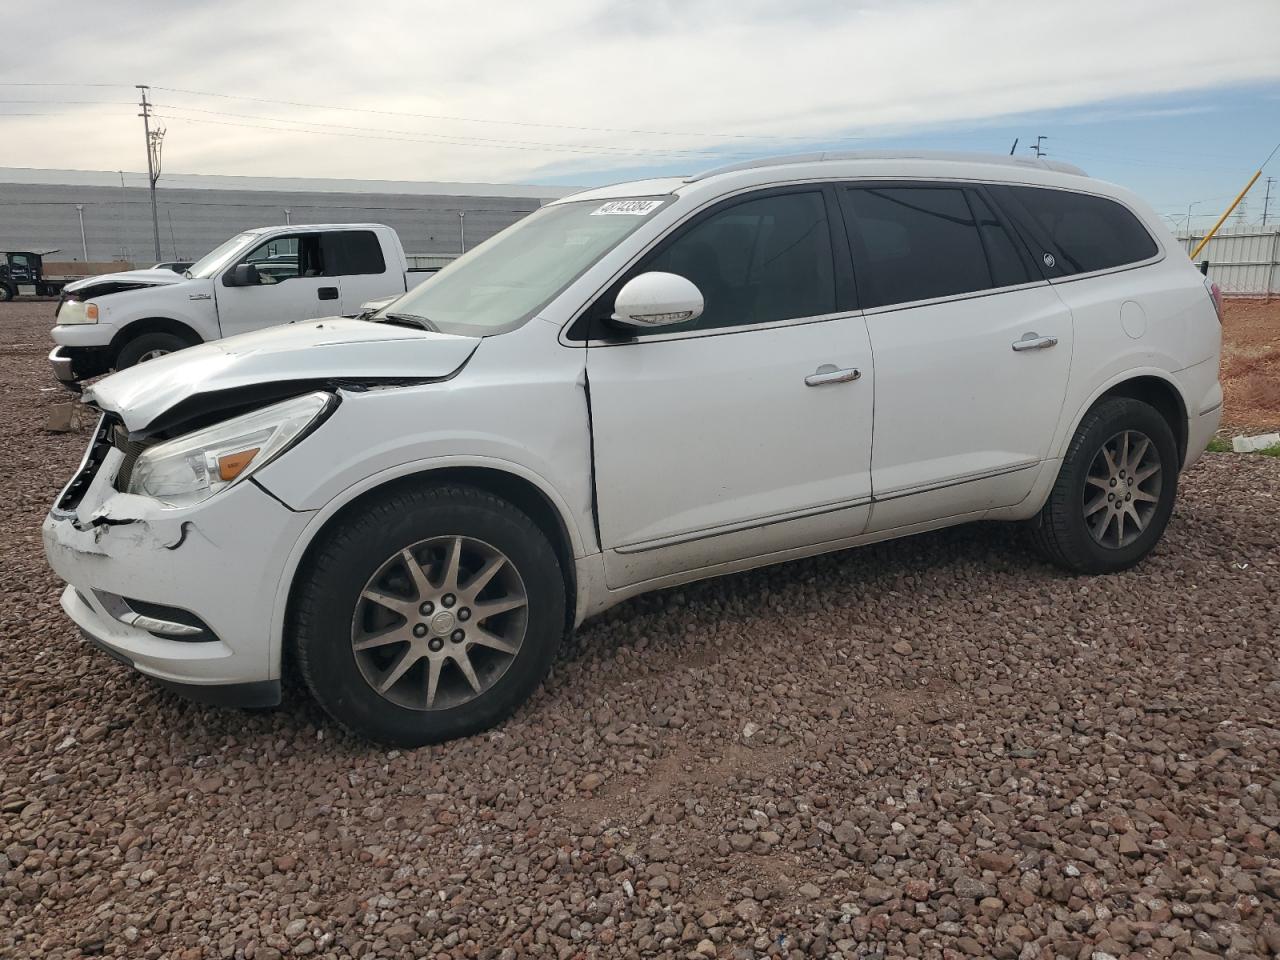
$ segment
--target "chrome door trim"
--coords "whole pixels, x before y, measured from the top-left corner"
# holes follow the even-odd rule
[[[1038,458],[1013,464],[1009,466],[983,471],[929,484],[898,488],[873,496],[873,502],[881,502],[899,499],[917,494],[929,492],[1019,472],[1036,467],[1044,461]]]
[[[825,504],[780,514],[775,514],[708,528],[702,528],[651,540],[634,542],[608,548],[619,554],[634,554],[695,541],[764,527],[799,519],[803,519],[872,504],[872,497],[868,496],[855,499]]]

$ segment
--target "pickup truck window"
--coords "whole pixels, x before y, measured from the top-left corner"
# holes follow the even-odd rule
[[[375,233],[367,230],[357,231],[331,231],[320,236],[326,276],[350,276],[383,274],[387,271],[381,245]]]
[[[277,236],[265,241],[247,255],[242,262],[256,265],[261,284],[272,284],[299,277],[317,277],[330,275],[324,268],[320,234],[302,234],[300,235]]]
[[[473,249],[394,303],[391,312],[424,319],[440,332],[470,336],[486,336],[510,331],[527,321],[609,250],[646,221],[666,202],[666,198],[631,198],[606,201],[574,201],[544,206]]]

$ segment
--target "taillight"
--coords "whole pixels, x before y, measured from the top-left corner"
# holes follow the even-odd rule
[[[1220,326],[1223,321],[1223,295],[1220,287],[1217,283],[1209,281],[1206,277],[1204,283],[1214,308]]]

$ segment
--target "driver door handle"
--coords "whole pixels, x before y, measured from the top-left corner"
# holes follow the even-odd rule
[[[859,379],[861,375],[860,370],[853,368],[838,369],[832,364],[823,364],[812,374],[805,377],[805,384],[811,387],[855,381]]]
[[[1040,336],[1031,331],[1012,344],[1012,349],[1016,352],[1045,349],[1056,346],[1059,338],[1051,336]]]
[[[339,296],[339,292],[337,287],[318,287],[318,299],[323,300],[336,300]]]

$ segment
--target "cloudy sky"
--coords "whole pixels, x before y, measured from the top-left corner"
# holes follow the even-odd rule
[[[1170,214],[1199,198],[1208,212],[1219,193],[1231,194],[1280,139],[1280,2],[1276,0],[1081,0],[1055,3],[1018,0],[569,0],[338,3],[246,0],[53,2],[30,8],[39,24],[28,44],[10,33],[0,65],[0,166],[136,170],[145,163],[133,84],[148,83],[166,131],[165,168],[173,172],[287,176],[593,183],[657,171],[689,171],[741,157],[815,149],[897,146],[1007,151],[1016,136],[1021,150],[1042,133],[1049,153],[1135,187]]]

